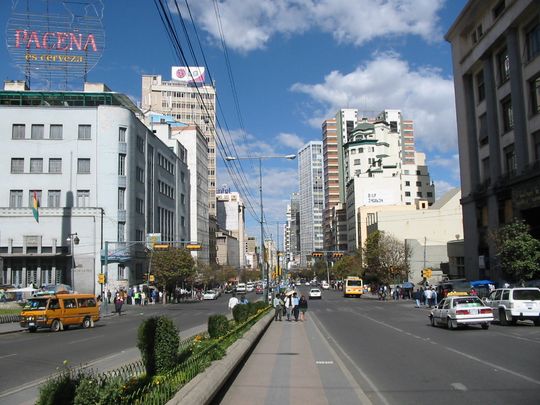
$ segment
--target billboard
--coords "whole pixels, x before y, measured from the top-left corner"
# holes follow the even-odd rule
[[[173,66],[171,69],[171,80],[188,83],[205,83],[205,67],[191,67]]]
[[[104,5],[102,0],[67,0],[31,1],[13,0],[10,17],[7,23],[6,32],[6,43],[8,51],[15,65],[24,73],[27,78],[36,77],[51,81],[57,80],[62,82],[66,82],[73,78],[83,77],[97,64],[103,53],[105,44],[105,35],[102,23]]]

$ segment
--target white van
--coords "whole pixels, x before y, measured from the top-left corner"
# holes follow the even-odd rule
[[[249,282],[246,284],[246,288],[247,292],[253,292],[255,287],[254,283],[253,282]]]
[[[239,293],[246,293],[247,289],[246,288],[246,284],[244,283],[238,283],[236,287],[236,292]]]

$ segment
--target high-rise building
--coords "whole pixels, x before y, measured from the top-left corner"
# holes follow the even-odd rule
[[[324,207],[323,178],[323,166],[322,141],[311,141],[302,147],[298,152],[299,195],[300,225],[300,266],[307,266],[307,258],[314,250],[323,250],[323,241],[322,216]]]
[[[215,86],[201,82],[179,81],[177,71],[182,70],[185,79],[190,75],[185,68],[172,68],[171,80],[163,80],[162,75],[142,75],[142,92],[141,105],[144,112],[151,111],[171,116],[179,122],[190,124],[194,123],[198,126],[200,131],[206,139],[208,152],[208,171],[207,175],[208,193],[209,233],[209,263],[214,264],[216,255],[215,233],[217,229],[216,220],[216,157],[216,91]],[[198,79],[204,79],[204,75],[200,75]]]
[[[287,207],[287,223],[286,228],[285,251],[285,265],[287,270],[293,269],[299,267],[300,249],[300,221],[299,198],[299,193],[292,193],[290,203]]]
[[[66,283],[81,292],[100,293],[97,274],[103,272],[108,275],[104,289],[114,290],[142,283],[147,263],[146,236],[150,233],[160,233],[163,241],[184,240],[190,234],[181,221],[189,215],[187,208],[180,203],[181,193],[189,194],[189,180],[182,185],[180,178],[188,175],[187,163],[166,145],[139,119],[141,112],[125,95],[112,92],[104,85],[85,83],[84,91],[56,92],[31,91],[21,82],[9,82],[0,94],[0,137],[3,147],[0,170],[3,174],[3,186],[0,190],[0,256],[3,260],[1,283],[21,286]],[[108,265],[102,267],[102,259],[106,256]]]
[[[240,267],[244,267],[246,262],[245,255],[246,257],[245,232],[245,206],[238,192],[230,192],[230,190],[220,190],[216,196],[217,204],[217,219],[219,228],[229,231],[233,237],[237,240],[239,245],[238,252],[239,256],[238,261]]]
[[[503,225],[518,219],[525,220],[535,237],[540,238],[540,139],[540,9],[537,0],[504,1],[488,0],[469,0],[446,35],[446,40],[451,42],[453,65],[457,120],[465,247],[465,274],[468,279],[483,279],[502,280],[504,276],[495,259],[496,253],[495,241],[489,235]]]

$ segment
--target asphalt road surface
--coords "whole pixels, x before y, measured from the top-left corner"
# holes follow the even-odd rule
[[[344,298],[341,292],[325,291],[321,301],[310,300],[308,312],[373,404],[453,404],[469,403],[480,404],[540,404],[540,328],[521,322],[515,326],[504,327],[493,323],[488,331],[477,326],[452,330],[429,326],[428,308],[415,308],[412,301],[390,301],[384,302],[368,298]],[[307,287],[300,287],[301,292],[307,294]]]

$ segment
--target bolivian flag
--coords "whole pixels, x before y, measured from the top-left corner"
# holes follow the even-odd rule
[[[33,197],[32,212],[34,217],[37,223],[38,222],[39,224],[39,202],[36,191],[33,192]]]

